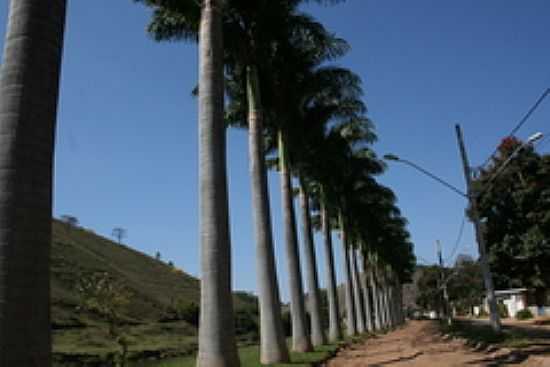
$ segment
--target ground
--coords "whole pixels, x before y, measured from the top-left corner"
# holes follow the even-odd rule
[[[519,347],[505,346],[501,343],[492,344],[480,343],[469,345],[464,338],[453,338],[441,333],[441,329],[436,321],[411,321],[403,327],[395,331],[376,337],[370,338],[365,342],[346,349],[339,352],[337,356],[326,364],[327,367],[393,367],[412,366],[417,367],[435,366],[439,367],[472,366],[504,366],[511,365],[525,367],[550,367],[550,340],[545,333],[550,329],[532,329],[539,337],[541,333],[545,335],[528,345],[524,344]],[[507,329],[516,328],[512,324]]]

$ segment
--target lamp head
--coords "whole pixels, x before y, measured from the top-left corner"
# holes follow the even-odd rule
[[[540,132],[537,132],[528,138],[527,142],[528,144],[532,144],[537,141],[543,138],[544,135]]]
[[[387,154],[383,156],[384,159],[390,161],[400,161],[400,158],[397,156],[393,154]]]

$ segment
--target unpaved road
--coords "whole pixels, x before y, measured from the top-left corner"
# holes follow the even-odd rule
[[[404,327],[391,333],[370,339],[363,343],[342,351],[333,359],[327,362],[326,367],[397,367],[410,366],[419,367],[434,366],[438,367],[465,366],[510,366],[533,367],[550,367],[550,348],[546,346],[535,346],[531,349],[520,353],[504,349],[489,348],[483,351],[476,351],[459,340],[446,340],[440,336],[437,326],[434,321],[411,321]]]

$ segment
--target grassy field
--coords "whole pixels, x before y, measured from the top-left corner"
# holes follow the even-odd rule
[[[94,361],[120,349],[108,332],[108,323],[103,314],[87,311],[81,307],[82,297],[78,290],[79,280],[93,274],[106,273],[129,294],[128,301],[121,311],[121,322],[119,327],[128,343],[128,354],[131,358],[152,357],[156,358],[192,354],[196,349],[196,327],[185,321],[172,318],[171,311],[175,304],[182,305],[199,302],[200,292],[199,280],[172,266],[124,245],[120,245],[83,228],[69,226],[58,221],[53,222],[51,287],[53,344],[55,360],[69,366],[71,361]],[[253,317],[257,306],[256,298],[245,293],[239,293],[234,296],[235,309]],[[242,339],[251,338],[241,335]]]
[[[502,333],[496,333],[487,322],[481,322],[478,320],[455,320],[452,326],[442,325],[442,332],[457,337],[465,339],[467,343],[473,346],[480,345],[494,345],[499,347],[518,348],[528,347],[534,344],[550,344],[550,330],[523,325],[504,325]]]
[[[316,348],[315,352],[305,353],[291,353],[291,362],[286,364],[275,364],[270,366],[277,367],[308,367],[316,365],[326,360],[335,354],[339,347],[340,347],[344,344],[333,344]],[[130,367],[196,367],[196,361],[195,357],[187,357],[185,358],[181,358],[162,361],[155,361],[131,364]],[[259,362],[259,346],[250,346],[238,349],[241,362],[241,367],[257,367],[262,366]]]

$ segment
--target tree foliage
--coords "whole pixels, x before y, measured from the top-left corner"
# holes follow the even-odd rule
[[[489,166],[482,170],[475,182],[477,191],[481,193],[479,199],[481,216],[484,222],[485,232],[489,253],[489,258],[498,288],[525,287],[539,289],[538,293],[550,287],[550,273],[547,268],[550,263],[550,155],[542,155],[536,152],[532,146],[526,144],[522,149],[523,142],[513,137],[503,139]],[[501,166],[511,157],[509,164],[502,170]]]

